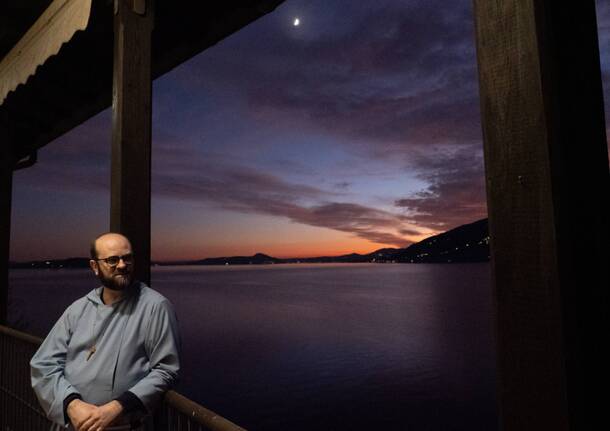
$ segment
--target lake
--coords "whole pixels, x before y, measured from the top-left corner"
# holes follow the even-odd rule
[[[486,430],[498,430],[495,397],[495,356],[493,344],[490,268],[488,264],[289,264],[256,266],[153,267],[151,285],[173,302],[180,322],[183,347],[183,371],[178,391],[249,430]],[[97,286],[96,279],[87,270],[11,270],[10,320],[32,333],[43,337],[68,304]]]

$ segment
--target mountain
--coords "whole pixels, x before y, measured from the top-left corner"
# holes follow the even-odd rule
[[[390,263],[431,263],[484,262],[489,260],[489,239],[487,218],[472,223],[463,225],[438,235],[430,237],[403,249],[395,248],[383,248],[368,254],[359,254],[355,253],[338,256],[328,256],[305,258],[275,259],[275,263],[352,263],[367,262]]]
[[[345,255],[337,256],[328,256],[305,258],[293,258],[283,259],[283,263],[347,263],[370,262],[370,258],[369,255],[363,255],[355,253]]]
[[[406,248],[401,249],[393,248],[383,248],[368,254],[359,254],[355,253],[338,256],[327,256],[308,258],[298,258],[280,259],[261,253],[250,256],[217,257],[198,260],[163,262],[154,262],[154,265],[239,265],[262,264],[299,263],[355,263],[364,262],[387,263],[437,263],[484,262],[489,260],[489,245],[488,222],[486,218],[472,223],[463,225],[438,235],[427,238]],[[68,258],[68,259],[22,262],[10,262],[10,268],[81,268],[88,267],[89,258]]]
[[[460,226],[444,233],[428,238],[396,253],[395,258],[396,262],[427,263],[475,262],[482,262],[489,261],[489,245],[488,222],[486,218],[473,223]]]
[[[233,265],[256,264],[268,264],[283,263],[283,260],[266,255],[262,253],[257,253],[252,256],[240,256],[226,257],[208,258],[187,263],[190,265]]]

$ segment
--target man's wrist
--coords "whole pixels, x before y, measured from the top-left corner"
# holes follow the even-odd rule
[[[83,402],[81,399],[77,398],[74,399],[68,402],[67,407],[67,409],[66,409],[69,416],[71,416],[72,411],[76,408],[77,408],[79,404]]]
[[[69,423],[70,419],[70,414],[69,414],[71,410],[70,406],[74,407],[79,404],[78,403],[74,403],[75,401],[82,402],[82,398],[80,394],[76,393],[72,393],[65,398],[63,402],[64,418],[66,424]]]
[[[108,408],[118,415],[122,413],[124,409],[122,404],[118,401],[117,400],[113,400],[107,403]]]

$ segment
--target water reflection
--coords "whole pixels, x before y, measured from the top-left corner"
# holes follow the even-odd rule
[[[360,429],[447,429],[491,430],[496,428],[494,400],[494,363],[491,339],[489,270],[487,265],[413,265],[286,265],[243,267],[204,267],[154,268],[153,286],[171,299],[179,315],[183,339],[184,372],[180,391],[251,430]],[[95,286],[95,280],[83,271],[48,272],[41,283],[39,273],[15,270],[11,277],[13,298],[24,304],[34,332],[44,333],[69,303]],[[35,296],[39,301],[26,301]]]

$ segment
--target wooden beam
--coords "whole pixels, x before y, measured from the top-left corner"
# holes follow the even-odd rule
[[[500,420],[502,430],[566,430],[595,429],[590,424],[605,423],[607,397],[602,395],[608,384],[607,322],[609,313],[608,232],[609,176],[594,0],[565,4],[550,0],[474,0],[489,217],[497,326]]]
[[[11,215],[13,163],[11,151],[11,144],[8,138],[8,125],[5,116],[0,117],[0,135],[4,138],[0,142],[0,325],[6,325],[8,320],[9,263],[10,251]]]
[[[133,1],[115,0],[114,43],[113,100],[113,128],[111,182],[111,231],[123,233],[131,240],[136,258],[135,264],[136,278],[150,285],[150,238],[151,116],[152,98],[151,75],[151,34],[153,26],[153,17],[152,0],[147,0],[144,15],[133,10]]]

